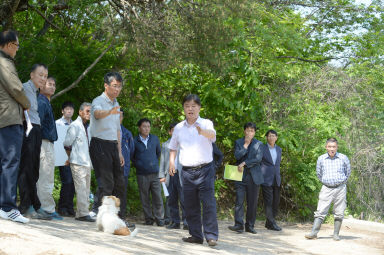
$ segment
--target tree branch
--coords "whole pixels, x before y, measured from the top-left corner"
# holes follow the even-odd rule
[[[113,45],[113,40],[109,45],[95,60],[77,79],[76,81],[75,81],[69,86],[59,92],[53,96],[52,96],[51,100],[55,99],[56,98],[77,86],[80,82],[87,74],[100,60]]]
[[[40,10],[33,6],[28,3],[28,7],[32,8],[35,11],[49,24],[56,29],[60,31],[63,31],[48,19]]]

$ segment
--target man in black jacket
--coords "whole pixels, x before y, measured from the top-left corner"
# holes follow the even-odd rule
[[[260,165],[263,155],[262,144],[263,143],[254,138],[256,129],[256,124],[249,122],[244,125],[244,137],[235,141],[235,159],[236,157],[239,172],[243,172],[243,177],[242,181],[235,181],[236,194],[235,215],[235,226],[229,226],[230,230],[241,233],[244,229],[243,214],[244,216],[244,200],[246,196],[247,208],[245,227],[245,231],[254,234],[258,233],[254,229],[254,225],[256,217],[257,204],[260,186],[264,181]]]
[[[280,165],[282,153],[282,149],[275,144],[278,137],[277,132],[273,130],[270,130],[266,132],[267,144],[263,146],[263,157],[261,165],[261,169],[264,177],[264,182],[262,185],[262,191],[266,216],[266,220],[265,227],[270,230],[281,231],[281,228],[276,224],[275,217],[277,216],[280,198],[280,188],[281,182],[280,169]]]
[[[161,192],[161,188],[159,176],[159,160],[161,153],[160,143],[157,136],[150,134],[151,124],[150,119],[144,118],[138,121],[137,125],[139,129],[139,135],[134,139],[135,149],[133,160],[134,166],[135,164],[140,197],[143,208],[145,219],[145,225],[152,225],[155,220],[158,226],[164,226],[164,207]],[[153,217],[150,202],[150,192],[152,197],[153,213]]]

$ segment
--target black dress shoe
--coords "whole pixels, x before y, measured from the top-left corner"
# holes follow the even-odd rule
[[[157,226],[164,226],[165,225],[164,220],[160,220],[156,221]]]
[[[188,237],[184,237],[181,239],[185,242],[192,243],[203,244],[203,240],[192,236]]]
[[[184,224],[183,226],[183,230],[189,230],[189,226]]]
[[[81,221],[91,222],[95,222],[95,219],[92,219],[89,215],[85,215],[87,216],[79,217],[75,218],[76,220]]]
[[[153,221],[148,220],[144,222],[144,225],[153,225],[154,221]]]
[[[270,230],[279,231],[280,231],[283,229],[276,224],[277,223],[271,223],[273,224],[269,224],[266,228]]]
[[[74,210],[73,209],[71,210],[67,210],[67,212],[69,216],[67,217],[75,217],[75,215],[76,215]],[[60,215],[60,212],[59,213]]]
[[[68,211],[66,210],[58,210],[58,212],[61,216],[66,217],[70,217],[70,215]]]
[[[236,232],[241,233],[243,232],[243,226],[236,225],[234,226],[229,226],[228,229],[229,229]]]
[[[164,224],[167,225],[169,225],[171,223],[170,220],[164,220]]]
[[[180,229],[180,223],[173,223],[175,222],[171,223],[170,225],[166,226],[167,229]]]
[[[245,230],[245,231],[250,233],[255,234],[257,233],[254,228],[250,227],[246,227]]]

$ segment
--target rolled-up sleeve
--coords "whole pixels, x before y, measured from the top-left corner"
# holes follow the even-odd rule
[[[173,133],[172,136],[171,140],[168,146],[169,149],[172,150],[178,150],[179,145],[178,138],[179,133],[179,129],[177,129],[175,128]]]

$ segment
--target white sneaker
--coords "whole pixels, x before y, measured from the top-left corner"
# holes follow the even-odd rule
[[[2,217],[5,215],[1,215],[2,218],[10,220],[17,222],[24,223],[28,223],[29,221],[29,219],[22,216],[18,210],[14,209],[12,209],[12,210],[8,212],[4,212],[6,217]]]
[[[0,218],[4,219],[8,219],[7,214],[6,212],[1,209],[0,210]]]

